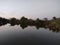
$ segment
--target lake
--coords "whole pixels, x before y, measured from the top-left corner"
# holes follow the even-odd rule
[[[49,30],[47,27],[47,29],[43,28],[36,29],[36,27],[34,26],[29,26],[23,29],[20,25],[16,25],[12,26],[9,24],[5,24],[7,25],[0,26],[0,44],[3,45],[19,45],[17,44],[22,45],[60,45],[60,32],[54,32],[53,30]]]

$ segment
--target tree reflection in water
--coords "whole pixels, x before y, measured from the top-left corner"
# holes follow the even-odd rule
[[[11,26],[20,25],[20,27],[22,27],[23,30],[25,28],[29,26],[35,26],[36,27],[36,29],[39,29],[39,28],[45,28],[45,29],[48,28],[49,30],[52,30],[53,32],[60,32],[60,25],[59,24],[57,24],[57,22],[60,23],[60,22],[58,22],[58,21],[60,21],[60,18],[58,18],[56,19],[54,16],[52,20],[49,20],[46,17],[45,20],[41,20],[38,18],[36,20],[32,20],[32,19],[27,19],[28,18],[22,17],[20,20],[15,18],[11,18],[11,19],[5,19],[5,18],[0,17],[0,26],[6,25],[6,24],[10,24]],[[57,21],[57,20],[59,20]]]
[[[28,27],[29,26],[35,26],[37,28],[35,29],[43,28],[47,29],[48,28],[50,30],[52,30],[52,32],[60,32],[60,29],[56,29],[54,26],[54,28],[50,27],[41,26],[35,25],[25,25],[19,24],[22,29],[24,29]],[[4,26],[5,25],[9,23],[4,24],[4,23],[1,24],[0,22],[0,26]],[[11,26],[15,26],[17,24],[10,24]]]

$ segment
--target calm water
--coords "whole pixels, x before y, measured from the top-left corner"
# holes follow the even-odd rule
[[[21,25],[10,26],[8,23],[7,25],[1,26],[0,27],[0,44],[3,45],[19,45],[17,44],[22,45],[60,45],[60,32],[52,32],[52,30],[41,28],[37,29],[33,26],[28,26],[27,28],[23,29],[19,26]]]

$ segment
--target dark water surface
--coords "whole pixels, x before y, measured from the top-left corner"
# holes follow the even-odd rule
[[[23,29],[19,26],[21,25],[10,26],[8,23],[7,25],[1,26],[0,27],[0,45],[60,45],[60,32],[52,32],[52,30],[41,28],[37,29],[33,26],[28,26],[27,28]]]

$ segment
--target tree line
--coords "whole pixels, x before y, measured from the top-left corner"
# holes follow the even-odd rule
[[[38,29],[41,27],[45,28],[49,28],[51,30],[60,31],[60,18],[53,17],[51,20],[49,20],[46,18],[43,19],[45,20],[40,20],[38,17],[36,20],[30,19],[27,18],[23,16],[23,17],[20,18],[22,19],[16,19],[15,17],[8,19],[0,17],[0,26],[7,24],[11,24],[11,26],[18,25],[20,25],[23,29],[28,26],[34,26]]]

